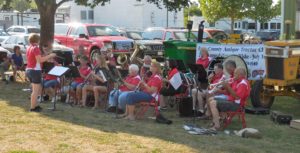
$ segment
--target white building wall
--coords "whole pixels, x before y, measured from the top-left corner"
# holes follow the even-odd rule
[[[92,9],[88,7],[83,6],[79,6],[74,2],[68,2],[62,5],[63,7],[70,6],[70,17],[69,21],[72,22],[93,23],[106,24],[110,24],[114,26],[133,29],[144,29],[148,27],[166,27],[167,19],[166,14],[167,12],[165,8],[159,9],[155,4],[151,4],[146,1],[148,0],[143,0],[139,2],[135,0],[112,0],[104,6],[97,6]],[[169,27],[184,27],[184,19],[183,10],[176,13],[174,12],[169,12]],[[81,11],[85,11],[94,10],[94,20],[81,20]]]

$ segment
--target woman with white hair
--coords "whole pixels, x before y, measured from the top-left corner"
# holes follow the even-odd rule
[[[131,64],[129,67],[129,72],[128,77],[124,80],[122,82],[123,84],[118,88],[120,89],[115,89],[110,92],[109,99],[109,107],[107,111],[110,112],[115,112],[117,108],[124,110],[125,110],[126,102],[126,98],[127,94],[131,91],[134,91],[141,80],[141,77],[138,75],[139,71],[139,67],[135,64]],[[118,108],[117,106],[118,103]]]

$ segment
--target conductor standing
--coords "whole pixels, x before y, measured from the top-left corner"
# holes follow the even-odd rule
[[[31,106],[30,111],[33,112],[39,112],[43,109],[41,107],[37,105],[37,101],[38,95],[41,95],[42,88],[41,84],[42,72],[41,64],[51,58],[53,58],[57,55],[53,53],[43,57],[42,58],[40,49],[38,46],[40,39],[39,35],[37,34],[31,34],[28,39],[30,46],[27,48],[26,53],[27,60],[26,75],[31,83],[32,88],[31,99]]]

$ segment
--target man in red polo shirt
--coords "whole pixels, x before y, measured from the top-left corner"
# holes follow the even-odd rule
[[[229,94],[228,100],[216,99],[214,99],[208,102],[208,110],[209,108],[212,114],[214,126],[213,125],[212,129],[216,129],[215,130],[220,128],[220,123],[219,121],[220,117],[219,112],[236,111],[241,107],[239,106],[244,106],[248,97],[250,93],[250,85],[247,79],[246,78],[246,70],[243,68],[237,68],[234,73],[234,82],[230,85],[224,81],[223,86],[224,88]]]

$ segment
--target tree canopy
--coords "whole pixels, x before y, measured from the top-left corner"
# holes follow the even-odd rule
[[[273,2],[272,0],[249,0],[249,3],[246,5],[250,5],[247,8],[246,18],[247,17],[248,17],[252,19],[257,22],[258,20],[261,24],[262,23],[268,22],[271,19],[275,17],[280,14],[280,2],[274,6],[273,5],[272,6]]]
[[[234,21],[246,17],[250,18],[256,21],[262,22],[266,22],[273,18],[274,17],[280,14],[280,4],[273,6],[273,1],[271,0],[199,0],[201,10],[205,18],[208,22],[214,22],[222,18],[230,18],[231,20],[231,28],[232,32],[233,30]]]

